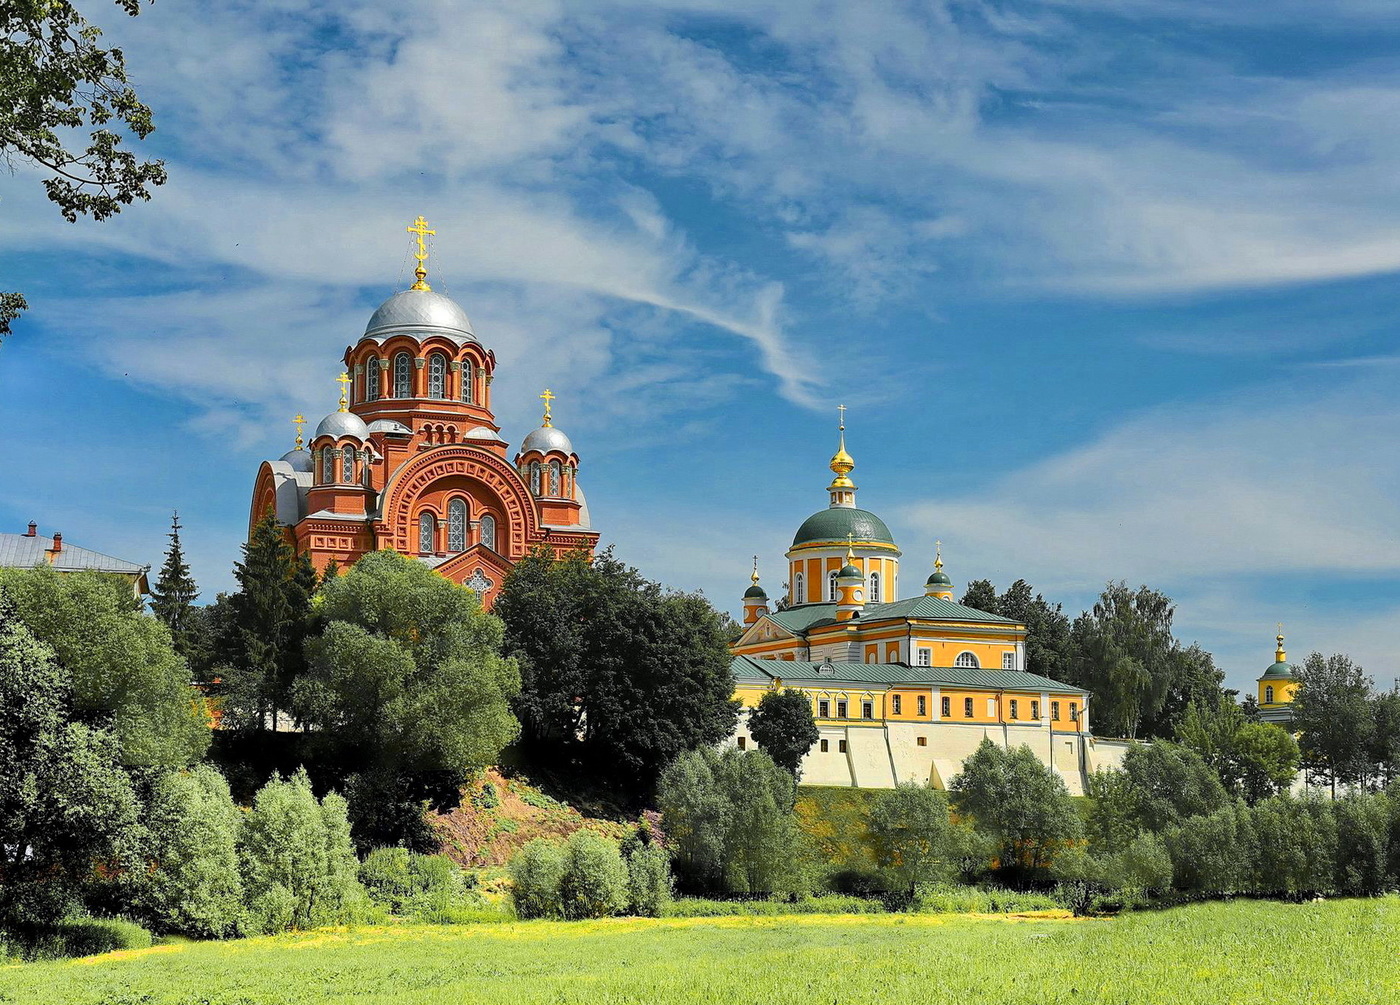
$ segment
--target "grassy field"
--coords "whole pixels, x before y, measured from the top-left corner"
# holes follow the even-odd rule
[[[939,916],[867,915],[511,923],[470,926],[367,928],[217,943],[169,945],[81,960],[0,968],[0,1002],[78,1005],[279,1005],[283,1003],[601,1003],[791,1003],[940,1002],[1042,1005],[1100,1003],[1367,1003],[1400,1002],[1400,897],[1381,899],[1296,905],[1248,902],[1206,904],[1095,921]]]

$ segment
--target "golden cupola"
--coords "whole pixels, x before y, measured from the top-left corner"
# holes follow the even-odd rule
[[[857,487],[849,476],[855,465],[854,458],[847,452],[844,437],[844,414],[846,407],[842,404],[839,408],[841,414],[838,449],[831,459],[829,466],[835,476],[828,488],[831,498],[831,506],[838,507],[854,508]]]

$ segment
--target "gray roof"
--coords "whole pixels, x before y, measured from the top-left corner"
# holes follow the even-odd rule
[[[295,471],[310,472],[312,468],[312,457],[308,451],[301,448],[290,450],[279,459],[287,464]]]
[[[477,340],[465,311],[454,301],[439,293],[410,289],[393,294],[376,309],[365,329],[365,336],[382,340],[399,333],[422,334],[443,334],[460,343]]]
[[[542,453],[557,451],[566,455],[574,454],[575,452],[570,440],[562,430],[552,426],[542,426],[529,433],[523,442],[520,450],[522,454],[533,450]]]
[[[923,667],[900,663],[880,663],[832,662],[830,675],[820,672],[823,663],[807,661],[761,660],[745,656],[734,656],[731,667],[737,680],[765,682],[778,678],[790,683],[874,685],[933,685],[997,690],[1083,694],[1084,689],[1038,675],[1017,671],[952,667]]]
[[[879,620],[903,618],[908,619],[974,622],[1013,625],[1020,624],[1014,620],[985,612],[949,600],[926,596],[881,604],[865,604],[860,613],[860,621],[866,623]],[[836,604],[831,603],[801,605],[768,615],[771,620],[792,633],[801,635],[813,628],[835,623]]]
[[[356,438],[362,441],[369,438],[370,430],[364,420],[354,413],[337,411],[329,414],[318,424],[314,438],[329,436],[336,438],[348,436]]]
[[[53,556],[52,567],[60,571],[96,571],[138,576],[147,572],[149,567],[119,559],[65,542],[61,550]],[[22,534],[0,533],[0,568],[28,568],[50,564],[46,552],[54,546],[52,538],[37,535],[32,537]]]

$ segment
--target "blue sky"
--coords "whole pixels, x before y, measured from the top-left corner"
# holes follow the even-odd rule
[[[102,224],[64,224],[24,166],[0,180],[0,287],[23,289],[34,308],[0,350],[0,524],[17,531],[31,518],[85,546],[158,566],[170,509],[179,507],[194,571],[207,597],[230,587],[257,463],[290,447],[292,414],[333,410],[339,358],[378,302],[409,282],[408,221],[422,212],[436,228],[433,287],[459,299],[500,361],[494,398],[506,437],[517,444],[537,420],[540,389],[555,389],[558,424],[574,438],[596,527],[645,573],[735,610],[755,552],[775,593],[792,530],[824,502],[837,402],[846,403],[861,504],[886,517],[904,551],[904,593],[922,581],[937,537],[955,581],[1026,579],[1075,614],[1113,577],[1155,585],[1178,599],[1178,634],[1208,646],[1240,687],[1270,661],[1274,622],[1285,621],[1292,651],[1348,651],[1388,684],[1400,614],[1400,401],[1396,395],[1400,200],[1393,185],[1400,144],[1400,9],[1382,0],[1224,4],[1186,0],[1077,0],[1063,3],[731,2],[416,2],[411,10],[350,0],[183,5],[163,0],[132,21],[94,6],[159,126],[145,148],[167,160],[171,180],[152,200]]]

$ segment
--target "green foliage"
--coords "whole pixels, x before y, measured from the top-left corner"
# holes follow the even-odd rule
[[[963,770],[951,783],[952,805],[959,816],[971,817],[977,830],[995,842],[1000,868],[1033,874],[1049,867],[1058,852],[1082,834],[1082,824],[1062,779],[1023,745],[1007,752],[986,739],[964,763]]]
[[[1240,791],[1246,801],[1252,804],[1285,791],[1296,776],[1300,760],[1300,748],[1289,732],[1276,724],[1259,722],[1242,724],[1234,738],[1234,759],[1237,767]]]
[[[33,635],[51,649],[70,682],[73,718],[91,726],[112,728],[120,743],[123,762],[130,765],[180,767],[201,760],[210,743],[210,725],[201,695],[191,685],[188,665],[175,653],[169,631],[162,622],[142,614],[126,580],[89,572],[60,574],[45,566],[31,570],[0,570],[0,582],[13,597],[20,616]]]
[[[999,598],[989,580],[977,580],[970,583],[962,600],[965,605],[1015,620],[1026,626],[1025,651],[1025,669],[1029,672],[1046,676],[1056,680],[1069,680],[1072,674],[1074,649],[1070,623],[1059,604],[1051,605],[1024,580],[1017,579]]]
[[[1370,749],[1373,779],[1377,787],[1385,788],[1400,779],[1400,689],[1376,695],[1371,701],[1372,719]]]
[[[895,788],[880,792],[871,804],[869,825],[876,861],[887,879],[887,889],[907,892],[912,895],[917,886],[949,880],[957,870],[960,852],[951,820],[946,795],[925,785],[902,783]]]
[[[11,324],[23,314],[28,308],[27,302],[23,295],[17,292],[9,291],[0,291],[0,340],[12,333]]]
[[[564,849],[556,843],[541,838],[533,840],[522,848],[511,861],[510,868],[512,902],[518,916],[523,919],[550,918],[562,918],[564,913],[561,890],[566,864]]]
[[[839,894],[824,894],[817,896],[775,896],[763,899],[720,900],[688,897],[675,899],[666,907],[663,916],[680,918],[695,917],[776,917],[788,915],[810,915],[814,914],[853,915],[884,914],[888,909],[879,899]]]
[[[153,942],[151,933],[136,923],[126,919],[111,918],[72,917],[58,922],[41,932],[30,934],[12,943],[10,948],[19,958],[27,960],[52,960],[96,955],[114,951],[149,948]]]
[[[357,776],[351,785],[357,836],[362,842],[405,842],[420,846],[433,843],[421,819],[424,799],[443,811],[457,806],[461,786],[471,771],[493,764],[519,728],[508,704],[520,688],[516,662],[501,655],[502,622],[481,610],[475,593],[450,582],[420,563],[388,551],[371,553],[323,588],[318,604],[325,631],[307,644],[309,666],[294,690],[298,715],[315,729],[321,759]]]
[[[523,685],[516,706],[524,727],[524,747],[539,756],[573,763],[635,804],[649,799],[660,770],[682,752],[718,742],[732,733],[737,709],[723,620],[701,595],[667,592],[606,552],[591,558],[579,552],[557,562],[543,549],[519,561],[507,576],[493,610],[506,624],[505,650],[521,659]]]
[[[1238,892],[1248,888],[1256,849],[1250,811],[1237,803],[1206,815],[1187,818],[1163,835],[1172,863],[1173,882],[1176,889],[1187,892],[1216,893]]]
[[[572,920],[605,917],[623,913],[628,906],[629,874],[616,843],[590,830],[582,829],[571,835],[565,850],[565,864],[560,886],[560,896],[564,916]]]
[[[1311,778],[1329,784],[1335,797],[1338,783],[1361,782],[1370,771],[1369,755],[1375,721],[1370,702],[1372,680],[1348,657],[1337,653],[1325,659],[1318,653],[1313,653],[1296,672],[1299,684],[1292,701],[1292,728],[1300,734],[1299,744],[1303,766]]]
[[[773,690],[765,692],[758,704],[749,714],[748,729],[757,745],[781,767],[790,772],[795,779],[799,778],[802,759],[817,741],[819,736],[811,708],[811,701],[805,693],[797,689],[787,688],[781,691]]]
[[[1332,807],[1336,825],[1337,842],[1335,888],[1349,896],[1376,895],[1385,891],[1388,884],[1388,859],[1391,843],[1400,843],[1400,830],[1392,831],[1392,800],[1384,794],[1363,795],[1350,794],[1337,801]]]
[[[661,917],[672,899],[672,880],[669,857],[666,852],[654,844],[639,843],[628,851],[625,858],[628,877],[627,913],[637,916]]]
[[[140,898],[145,916],[161,931],[171,931],[202,938],[225,938],[239,933],[243,918],[243,885],[239,870],[237,843],[241,814],[232,800],[227,782],[215,769],[202,764],[190,770],[163,774],[155,783],[147,814],[150,864]]]
[[[1186,817],[1209,813],[1227,804],[1228,796],[1219,778],[1198,754],[1184,747],[1164,741],[1135,745],[1127,750],[1122,761],[1122,770],[1126,776],[1133,795],[1135,812],[1142,827],[1150,831],[1159,832]]]
[[[193,632],[195,618],[193,603],[198,596],[198,590],[183,554],[179,533],[182,528],[176,512],[172,517],[171,543],[159,576],[151,591],[151,612],[169,628],[176,652],[188,661],[196,641]]]
[[[915,913],[966,913],[999,914],[1054,910],[1061,907],[1061,903],[1049,894],[1011,890],[998,887],[982,887],[944,883],[935,883],[919,887],[909,909]]]
[[[249,912],[249,929],[256,932],[274,932],[291,928],[303,929],[353,920],[363,908],[365,895],[357,877],[358,869],[350,839],[345,800],[333,793],[318,803],[304,770],[286,781],[274,777],[258,793],[240,834],[239,851]]]
[[[1252,886],[1253,892],[1295,895],[1325,893],[1333,888],[1337,842],[1337,829],[1330,802],[1314,799],[1294,799],[1288,796],[1279,796],[1258,803],[1251,811],[1255,842],[1255,864]]]
[[[417,854],[400,847],[374,849],[359,867],[359,877],[372,902],[396,915],[432,922],[447,921],[454,917],[464,891],[462,872],[447,856]]]
[[[794,793],[792,777],[761,751],[741,751],[728,747],[722,753],[709,749],[684,753],[664,771],[658,786],[657,800],[680,880],[692,888],[744,893],[796,892],[803,884],[803,842],[792,810]]]
[[[54,663],[50,650],[34,638],[0,583],[0,876],[0,927],[14,931],[46,929],[73,909],[98,860],[117,857],[137,829],[136,802],[129,777],[119,764],[119,747],[111,733],[69,721],[69,676]]]

